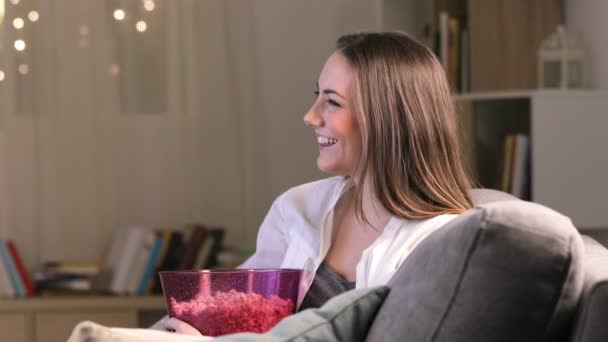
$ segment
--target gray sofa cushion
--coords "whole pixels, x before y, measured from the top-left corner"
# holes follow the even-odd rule
[[[366,334],[372,323],[389,290],[387,286],[380,286],[348,291],[331,299],[320,308],[304,310],[295,315],[290,316],[284,319],[268,332],[264,334],[245,333],[229,335],[215,339],[215,341],[246,342],[262,342],[329,341],[347,341],[351,342],[364,341]]]
[[[510,194],[500,191],[492,189],[483,189],[473,189],[470,191],[470,195],[475,205],[479,205],[484,204],[501,201],[514,200],[518,200],[518,198]]]
[[[608,324],[605,323],[608,316],[608,250],[590,237],[584,236],[584,245],[585,249],[583,265],[585,272],[585,280],[583,294],[579,306],[578,315],[571,342],[585,342],[608,341]]]
[[[537,204],[518,200],[489,203],[468,211],[453,220],[427,238],[409,256],[389,283],[391,290],[370,331],[366,341],[416,341],[452,342],[489,341],[498,342],[553,341],[564,335],[568,320],[572,317],[582,289],[582,242],[580,236],[568,218],[550,209]]]

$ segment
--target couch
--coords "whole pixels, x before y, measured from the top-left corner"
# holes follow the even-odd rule
[[[462,215],[431,236],[406,261],[389,285],[391,289],[374,320],[365,341],[500,341],[565,341],[588,342],[608,341],[608,250],[590,237],[580,235],[568,218],[544,206],[519,200],[507,194],[491,190],[474,190],[473,197],[476,203],[476,208]]]
[[[407,258],[387,286],[350,291],[334,298],[319,309],[306,310],[285,319],[267,334],[238,334],[221,337],[215,341],[362,341],[371,342],[386,341],[441,342],[490,341],[494,342],[557,341],[593,342],[608,341],[608,250],[591,238],[580,234],[568,218],[542,205],[519,200],[507,194],[491,190],[473,190],[476,207],[459,216],[426,238]],[[106,330],[104,336],[93,322],[85,322],[77,326],[73,335],[75,341],[137,341],[133,334],[124,339]],[[158,340],[171,340],[169,332]]]

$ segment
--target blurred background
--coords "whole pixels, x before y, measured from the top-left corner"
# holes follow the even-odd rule
[[[458,105],[467,162],[479,186],[499,189],[549,206],[571,217],[576,226],[606,242],[608,187],[603,176],[608,173],[606,147],[608,68],[608,39],[605,33],[608,1],[602,0],[205,0],[0,0],[0,239],[14,243],[26,269],[34,270],[63,263],[105,265],[115,243],[136,226],[155,231],[161,245],[169,243],[161,232],[186,230],[182,238],[185,247],[198,225],[223,230],[222,249],[235,251],[229,266],[253,250],[257,230],[274,198],[290,187],[323,177],[316,169],[317,144],[313,133],[303,124],[302,117],[314,99],[313,92],[318,75],[338,36],[350,32],[399,30],[407,32],[437,53],[450,79]]]

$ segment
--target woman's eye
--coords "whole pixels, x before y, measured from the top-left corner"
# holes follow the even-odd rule
[[[329,99],[328,101],[327,99],[327,103],[331,105],[332,106],[337,107],[341,107],[341,105],[337,102],[333,100]]]
[[[319,93],[318,89],[317,91],[316,89],[314,92],[314,95],[318,97]]]

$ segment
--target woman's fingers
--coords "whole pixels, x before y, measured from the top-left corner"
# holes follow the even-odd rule
[[[166,322],[166,324],[167,330],[176,332],[177,333],[191,335],[201,335],[201,333],[196,329],[187,323],[184,322],[175,318],[169,318]]]
[[[169,317],[168,316],[164,316],[164,317],[149,327],[149,329],[166,331],[167,327],[167,322],[169,319]]]

